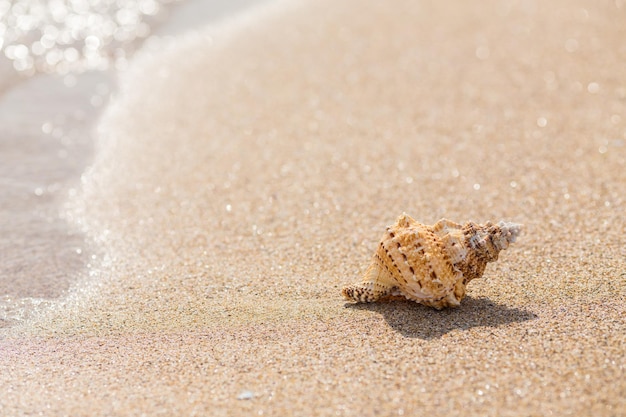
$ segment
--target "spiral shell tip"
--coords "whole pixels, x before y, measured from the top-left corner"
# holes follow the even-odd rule
[[[502,234],[506,239],[508,243],[514,243],[521,232],[523,225],[517,223],[500,221],[497,225],[501,228]]]

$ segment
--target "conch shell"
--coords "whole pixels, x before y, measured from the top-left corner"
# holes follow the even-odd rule
[[[487,263],[496,261],[501,250],[507,249],[509,245],[515,241],[521,230],[521,225],[507,222],[477,224],[470,221],[462,225],[442,218],[432,226],[424,225],[403,213],[394,225],[388,227],[361,282],[344,288],[341,292],[346,299],[358,302],[373,302],[383,299],[402,297],[438,309],[458,306],[466,294],[466,286],[471,280],[483,276]]]

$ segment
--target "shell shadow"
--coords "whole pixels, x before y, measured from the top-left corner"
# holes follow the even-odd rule
[[[496,327],[510,323],[521,322],[536,319],[537,315],[531,312],[517,308],[510,308],[504,305],[498,304],[486,298],[478,298],[466,297],[458,308],[450,308],[439,311],[410,301],[392,301],[379,303],[345,304],[346,308],[375,311],[381,313],[388,324],[396,331],[409,338],[432,339],[440,338],[447,333],[455,329],[466,330],[476,327]]]

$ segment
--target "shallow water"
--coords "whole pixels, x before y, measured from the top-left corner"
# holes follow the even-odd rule
[[[32,75],[39,73],[50,73],[61,74],[122,67],[136,46],[151,33],[151,29],[159,19],[164,17],[163,11],[172,0],[141,0],[126,2],[111,0],[85,0],[66,2],[31,0],[8,1],[4,0],[0,2],[0,46],[6,58],[10,60],[13,68],[21,74]]]
[[[94,126],[116,86],[117,73],[127,67],[127,60],[147,37],[171,36],[207,24],[256,3],[252,0],[229,1],[189,1],[176,4],[166,0],[158,2],[127,2],[120,8],[113,2],[85,2],[66,4],[24,0],[16,2],[0,2],[0,157],[0,327],[16,323],[29,316],[34,308],[48,304],[49,300],[63,296],[74,282],[85,278],[93,264],[98,262],[97,248],[86,240],[82,229],[67,206],[67,202],[80,190],[80,176],[92,161],[95,147]],[[84,25],[93,20],[108,23],[109,30],[102,32]]]
[[[93,149],[91,129],[100,109],[93,105],[98,99],[100,104],[109,95],[110,75],[102,73],[91,73],[78,76],[70,75],[65,76],[47,75],[26,80],[7,90],[0,100],[0,147],[0,169],[2,196],[0,200],[0,295],[0,312],[7,322],[17,320],[28,314],[28,307],[45,303],[45,299],[55,298],[64,294],[73,280],[80,276],[90,259],[91,253],[80,230],[66,222],[64,207],[69,194],[76,192],[82,172],[91,160]]]

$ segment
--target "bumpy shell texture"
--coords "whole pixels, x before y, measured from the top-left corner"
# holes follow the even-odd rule
[[[515,241],[521,230],[521,225],[506,222],[478,224],[469,221],[463,225],[444,219],[440,220],[432,226],[424,225],[403,213],[394,225],[388,227],[361,282],[344,288],[342,294],[346,299],[357,302],[372,302],[393,297],[402,297],[438,309],[458,306],[466,294],[466,286],[472,279],[481,278],[488,263],[496,261],[501,250],[507,249],[509,245]]]

